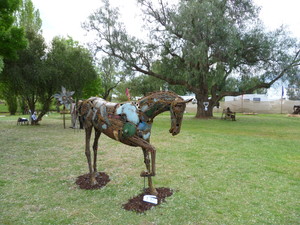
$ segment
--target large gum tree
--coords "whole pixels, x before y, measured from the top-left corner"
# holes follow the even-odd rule
[[[278,80],[286,76],[293,76],[299,69],[299,43],[294,39],[288,37],[284,29],[280,28],[272,32],[267,32],[258,17],[259,10],[251,0],[181,0],[175,5],[162,0],[153,1],[147,0],[137,0],[142,11],[145,24],[145,30],[148,34],[148,38],[140,39],[128,33],[123,23],[119,21],[119,12],[117,8],[112,8],[107,0],[103,0],[104,6],[90,15],[89,20],[84,26],[86,30],[96,34],[94,45],[95,50],[120,59],[131,69],[166,81],[171,84],[184,86],[188,90],[196,95],[197,103],[197,118],[208,118],[213,116],[213,107],[225,96],[234,96],[249,93],[261,88],[268,88]],[[208,103],[208,107],[203,106]]]

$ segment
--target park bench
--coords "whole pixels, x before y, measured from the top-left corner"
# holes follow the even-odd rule
[[[27,124],[28,125],[29,124],[29,120],[26,118],[18,118],[17,123],[17,125]]]
[[[232,121],[236,121],[236,112],[232,112],[229,107],[227,109],[223,109],[223,110],[222,114],[221,119],[227,120],[225,119],[231,119]]]

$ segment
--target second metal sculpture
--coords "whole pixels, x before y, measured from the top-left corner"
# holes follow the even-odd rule
[[[136,102],[129,102],[121,104],[108,102],[101,98],[93,97],[87,100],[78,102],[78,112],[84,125],[86,136],[85,151],[91,176],[91,184],[93,185],[97,183],[96,178],[97,174],[97,158],[98,140],[102,132],[111,138],[128,145],[142,148],[144,156],[144,162],[146,166],[146,171],[141,172],[141,177],[148,177],[148,183],[151,194],[156,195],[157,193],[152,182],[151,176],[155,176],[155,164],[156,150],[150,143],[151,128],[154,118],[159,114],[166,111],[170,111],[171,115],[171,127],[169,131],[173,136],[178,134],[180,132],[181,124],[187,101],[185,101],[179,96],[172,92],[154,92]],[[93,166],[92,163],[90,149],[90,140],[93,126],[95,130],[95,136],[93,146],[94,155]]]

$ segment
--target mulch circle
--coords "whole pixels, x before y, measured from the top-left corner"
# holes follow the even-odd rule
[[[147,189],[142,193],[128,200],[127,204],[123,204],[123,208],[126,210],[130,211],[134,211],[138,213],[142,213],[154,207],[159,205],[163,202],[165,202],[165,199],[173,194],[172,190],[168,188],[160,187],[161,188],[156,188],[157,193],[158,191],[157,197],[158,203],[156,204],[145,202],[143,200],[144,195],[150,195],[150,193],[149,189]],[[96,175],[96,179],[98,183],[95,185],[91,185],[90,182],[90,174],[85,174],[77,177],[76,182],[75,182],[79,187],[81,189],[91,190],[95,189],[99,189],[105,186],[110,180],[109,176],[105,173],[100,171],[97,177]]]
[[[123,204],[123,208],[126,210],[130,211],[134,211],[138,213],[142,213],[152,208],[153,207],[160,205],[161,203],[165,201],[165,198],[170,196],[174,193],[173,192],[171,189],[162,187],[160,188],[156,188],[158,195],[157,194],[158,203],[156,204],[145,202],[143,200],[144,195],[148,195],[150,194],[149,189],[147,189],[142,193],[128,200],[129,201],[125,204]]]
[[[109,176],[106,173],[102,172],[98,172],[98,174],[96,177],[96,181],[99,182],[95,185],[91,185],[90,182],[90,174],[85,174],[78,177],[75,183],[79,186],[80,189],[92,190],[93,189],[99,189],[105,186],[110,180]]]

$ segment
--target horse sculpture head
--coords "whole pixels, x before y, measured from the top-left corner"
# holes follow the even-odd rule
[[[180,98],[177,98],[173,101],[172,102],[170,107],[171,119],[171,127],[169,131],[173,136],[174,136],[180,133],[181,125],[183,117],[184,112],[186,107],[186,104],[191,101],[192,101],[192,99],[185,101],[184,100]]]

